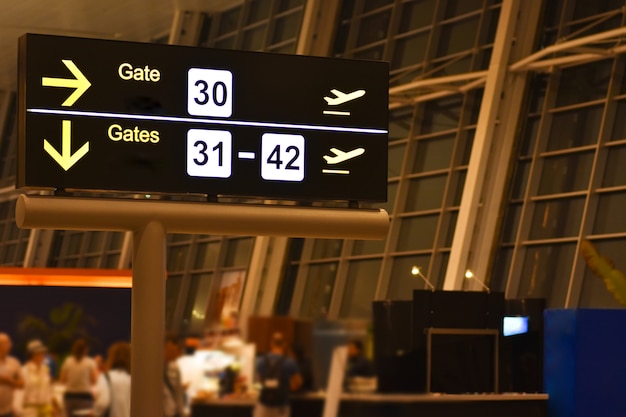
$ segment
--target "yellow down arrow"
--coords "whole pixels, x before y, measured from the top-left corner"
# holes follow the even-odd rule
[[[77,152],[72,155],[71,148],[71,121],[67,120],[62,120],[62,151],[60,154],[48,141],[44,139],[44,149],[66,172],[89,151],[89,142],[86,142]]]
[[[42,86],[60,87],[71,88],[75,88],[75,90],[62,104],[62,106],[72,106],[91,85],[91,84],[83,74],[71,60],[62,60],[62,61],[75,77],[74,79],[54,78],[48,77],[42,77]]]

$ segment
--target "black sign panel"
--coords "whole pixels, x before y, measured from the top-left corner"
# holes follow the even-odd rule
[[[314,200],[387,201],[388,63],[86,39],[28,34],[19,39],[19,141],[17,187],[50,188],[158,193],[185,193]]]

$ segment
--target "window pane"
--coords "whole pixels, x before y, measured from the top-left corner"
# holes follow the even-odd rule
[[[387,297],[387,299],[394,300],[413,300],[413,290],[420,289],[429,289],[421,277],[412,274],[413,267],[419,267],[424,275],[428,278],[427,268],[430,261],[430,255],[420,255],[418,256],[411,256],[394,258]]]
[[[624,6],[624,2],[621,0],[598,0],[591,2],[581,1],[575,2],[575,6],[573,16],[573,20],[582,19],[587,17],[604,13],[611,10],[617,11]]]
[[[586,152],[569,155],[547,158],[545,158],[544,164],[541,176],[539,191],[539,195],[563,193],[582,190],[586,190],[588,187],[593,160],[593,152]]]
[[[268,18],[270,11],[271,1],[263,0],[251,0],[248,11],[247,23],[249,24],[257,22],[264,19]]]
[[[522,211],[522,204],[510,204],[506,210],[504,219],[503,223],[502,236],[502,243],[514,243],[516,238]]]
[[[457,16],[481,9],[482,8],[483,0],[447,0],[445,12],[445,19],[451,18]]]
[[[424,33],[396,40],[394,55],[391,65],[392,70],[411,66],[420,63],[424,60],[427,47],[428,37],[428,33]]]
[[[603,109],[600,105],[588,108],[580,109],[554,114],[550,131],[547,150],[550,151],[583,146],[597,143]]]
[[[118,267],[119,262],[120,258],[120,254],[109,254],[104,257],[104,259],[102,267],[105,268],[117,269]]]
[[[433,24],[433,15],[435,8],[435,0],[413,0],[404,4],[402,8],[401,19],[399,33],[401,33],[427,26]]]
[[[525,161],[519,161],[516,165],[511,187],[511,199],[523,199],[525,194],[530,172],[531,163],[530,159]]]
[[[603,179],[602,186],[606,187],[617,186],[626,184],[626,162],[626,146],[621,146],[619,147],[613,147],[607,148],[608,155],[607,157],[606,166]]]
[[[460,22],[456,22],[442,26],[441,31],[438,50],[437,51],[437,57],[447,56],[455,53],[471,49],[474,47],[479,20],[478,18],[470,18]]]
[[[278,11],[279,13],[285,11],[295,8],[302,5],[304,2],[304,0],[280,0],[279,2]]]
[[[362,19],[360,23],[359,32],[357,36],[356,47],[363,46],[386,38],[389,24],[389,20],[391,13],[390,9],[385,11]]]
[[[461,131],[461,135],[457,145],[458,149],[455,159],[457,160],[456,165],[468,165],[471,156],[471,152],[475,134],[475,130],[473,129]]]
[[[205,47],[208,46],[207,41],[211,32],[211,29],[213,21],[212,17],[206,13],[201,13],[202,19],[202,24],[200,33],[198,38],[199,40],[199,46]]]
[[[300,19],[301,15],[299,13],[295,13],[290,15],[276,20],[275,24],[274,31],[272,38],[272,43],[276,43],[297,37],[300,26]]]
[[[104,245],[105,232],[90,232],[89,237],[89,242],[87,250],[88,253],[91,253],[102,250]]]
[[[198,244],[197,249],[196,258],[194,262],[194,269],[199,269],[203,270],[215,268],[217,263],[219,252],[221,246],[220,242],[207,242]]]
[[[315,318],[326,317],[327,315],[336,276],[337,263],[327,263],[319,265],[310,265],[306,279],[306,283],[302,305],[300,309],[300,317]]]
[[[333,54],[341,54],[345,53],[349,34],[350,32],[350,26],[347,24],[341,24],[336,30],[335,38],[333,45]]]
[[[262,26],[249,30],[245,31],[243,36],[242,49],[246,50],[255,51],[261,50],[264,46],[265,36],[267,25],[262,25]]]
[[[546,93],[548,77],[546,74],[533,74],[530,89],[530,93],[529,112],[534,113],[540,112],[543,107]]]
[[[599,197],[597,210],[593,233],[598,234],[613,233],[626,232],[626,216],[623,214],[626,206],[626,193],[621,193],[601,194]]]
[[[370,48],[360,51],[354,53],[354,58],[358,59],[371,60],[381,60],[383,56],[384,46],[375,46],[377,47]]]
[[[241,7],[237,7],[221,14],[219,22],[218,36],[235,31],[238,25]]]
[[[494,265],[493,273],[491,278],[490,285],[492,291],[500,291],[504,292],[506,289],[507,281],[514,249],[510,248],[500,248],[496,254]]]
[[[85,268],[98,268],[99,266],[100,257],[99,256],[95,256],[91,257],[92,256],[88,257],[83,257],[83,261],[81,266]]]
[[[559,87],[557,95],[557,107],[590,101],[605,98],[606,95],[613,63],[613,60],[606,60],[589,64],[576,66],[568,68],[562,70],[559,82]]]
[[[405,212],[410,212],[442,208],[442,204],[443,196],[447,179],[447,175],[441,175],[439,176],[415,179],[410,180],[406,204],[405,208]]]
[[[169,328],[172,324],[172,322],[175,311],[180,290],[182,282],[182,278],[179,276],[168,276],[166,283],[166,304],[165,308],[166,312],[166,322]]]
[[[344,291],[340,314],[340,318],[356,318],[371,319],[371,304],[374,298],[376,288],[382,261],[380,260],[367,260],[365,261],[356,261],[350,262],[347,275],[346,285]]]
[[[517,296],[521,298],[532,298],[541,297],[546,298],[548,307],[553,308],[564,307],[572,266],[576,252],[576,244],[559,244],[553,245],[527,247],[521,277],[520,287]]]
[[[254,238],[244,238],[240,239],[231,239],[227,241],[226,248],[226,254],[224,266],[230,267],[234,266],[241,267],[247,267],[250,261],[251,254],[254,241]]]
[[[185,269],[185,265],[189,248],[189,246],[173,246],[168,249],[168,255],[167,270],[170,272],[178,271],[182,271]]]
[[[169,234],[170,242],[191,242],[192,236],[193,235],[185,234]]]
[[[16,256],[13,262],[14,267],[15,266],[23,266],[24,262],[24,259],[28,245],[28,240],[24,240],[18,243],[17,252]]]
[[[451,248],[455,230],[456,224],[458,216],[458,211],[455,210],[444,214],[442,228],[442,233],[444,240],[441,245],[442,247],[447,248]]]
[[[411,124],[413,112],[413,108],[409,108],[398,111],[391,112],[389,116],[389,141],[391,142],[395,140],[404,139],[408,138],[410,133]]]
[[[205,325],[205,321],[209,315],[208,311],[212,278],[213,273],[206,273],[192,276],[183,320],[187,327],[187,332],[194,334],[203,334]]]
[[[64,259],[59,262],[61,267],[67,267],[69,268],[74,267],[78,267],[78,259],[76,258],[67,258],[69,259]],[[13,259],[13,252],[15,249],[14,245],[7,245],[6,250],[7,251],[6,255],[7,259]]]
[[[343,243],[343,240],[337,239],[316,239],[314,243],[313,251],[312,255],[312,259],[319,259],[339,257],[340,256]]]
[[[12,222],[10,222],[8,226],[8,230],[9,234],[8,236],[9,240],[15,240],[19,239],[21,232],[22,234],[22,229],[18,228],[16,223]],[[87,232],[85,232],[84,236],[87,236]],[[80,252],[75,252],[78,253]]]
[[[580,227],[585,203],[585,198],[576,198],[551,201],[535,202],[530,234],[530,239],[543,239],[578,236]]]
[[[299,265],[291,265],[286,268],[283,280],[281,282],[276,299],[274,311],[275,315],[289,315],[294,289],[296,284],[299,267]]]
[[[296,44],[295,40],[291,41],[286,44],[282,44],[282,46],[268,48],[268,52],[278,53],[283,54],[295,54],[296,48]]]
[[[125,233],[123,232],[110,232],[109,235],[109,240],[108,249],[111,250],[121,250],[124,241]]]
[[[393,0],[368,0],[364,2],[364,7],[363,5],[364,12],[367,12],[382,7],[391,3],[393,3]]]
[[[388,213],[393,214],[395,211],[395,206],[396,196],[398,188],[398,182],[393,182],[388,184],[388,202],[381,204],[380,203],[376,206],[385,209]]]
[[[451,199],[450,205],[454,207],[460,206],[461,199],[463,194],[467,171],[464,169],[453,172],[451,179],[450,189],[448,199],[449,201]]]
[[[398,240],[398,246],[397,251],[406,251],[431,249],[433,248],[436,229],[439,216],[437,215],[432,215],[430,216],[423,216],[412,218],[408,218],[400,220],[400,232]]]
[[[435,267],[439,272],[437,277],[433,276],[428,277],[431,284],[437,288],[442,288],[445,277],[449,260],[449,256],[450,256],[448,252],[444,252],[442,253],[438,253],[435,257]]]
[[[452,97],[433,102],[426,103],[421,127],[421,133],[425,134],[454,129],[458,127],[461,108],[461,101],[459,97]]]
[[[406,144],[401,144],[396,146],[390,146],[388,149],[388,177],[396,177],[401,175],[402,164],[406,150]]]
[[[622,116],[626,114],[626,101],[622,100],[617,103],[616,114],[612,134],[612,140],[619,140],[626,139],[626,117]],[[626,85],[626,80],[623,80],[624,84]]]
[[[235,47],[235,36],[232,36],[227,38],[219,40],[215,42],[215,48],[224,49],[234,49]]]
[[[412,172],[417,173],[450,168],[452,154],[455,142],[455,135],[446,135],[448,136],[417,141],[416,155]]]
[[[533,153],[535,145],[537,138],[540,120],[540,117],[529,117],[525,123],[520,145],[519,156],[531,156]]]
[[[78,254],[81,252],[81,248],[84,236],[86,235],[86,232],[70,232],[69,235],[69,243],[68,243],[66,256],[73,254]],[[67,239],[67,234],[66,237]]]
[[[378,254],[384,252],[385,244],[385,240],[358,240],[353,242],[353,255],[359,255]]]

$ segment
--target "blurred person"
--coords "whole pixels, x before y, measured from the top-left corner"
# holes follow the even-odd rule
[[[62,366],[60,376],[60,382],[65,385],[65,390],[63,399],[67,417],[72,417],[76,411],[92,409],[94,404],[93,387],[97,381],[98,371],[96,362],[88,356],[89,346],[87,340],[83,338],[79,338],[73,344],[70,356],[67,357]]]
[[[21,364],[17,359],[9,355],[13,343],[7,333],[0,333],[0,417],[14,417],[13,403],[14,391],[23,387],[24,383],[21,373]]]
[[[346,378],[361,377],[371,377],[375,376],[375,373],[373,365],[371,361],[365,357],[363,343],[359,340],[351,340],[348,345],[348,363],[346,373]]]
[[[130,417],[131,376],[130,373],[131,347],[130,343],[124,342],[117,342],[110,346],[108,350],[105,366],[107,370],[100,374],[96,386],[96,396],[93,415],[96,417]]]
[[[185,390],[182,381],[181,371],[176,360],[181,356],[181,348],[180,343],[177,337],[173,335],[167,335],[165,340],[164,353],[164,409],[166,417],[182,417],[185,409]]]
[[[258,358],[256,366],[257,374],[262,386],[259,398],[255,406],[253,413],[253,417],[290,417],[290,408],[289,397],[291,391],[297,391],[303,382],[296,362],[286,354],[287,350],[283,334],[279,332],[274,332],[270,341],[270,349],[269,353]]]
[[[23,408],[22,417],[51,417],[60,409],[53,394],[52,380],[49,369],[45,362],[47,349],[40,340],[31,340],[27,346],[27,350],[29,358],[22,369],[22,377],[24,381],[23,404]]]

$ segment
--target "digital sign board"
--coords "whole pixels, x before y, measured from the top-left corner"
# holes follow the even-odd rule
[[[18,188],[145,192],[150,193],[181,193],[309,200],[387,201],[388,64],[383,62],[301,56],[27,34],[19,39]]]

